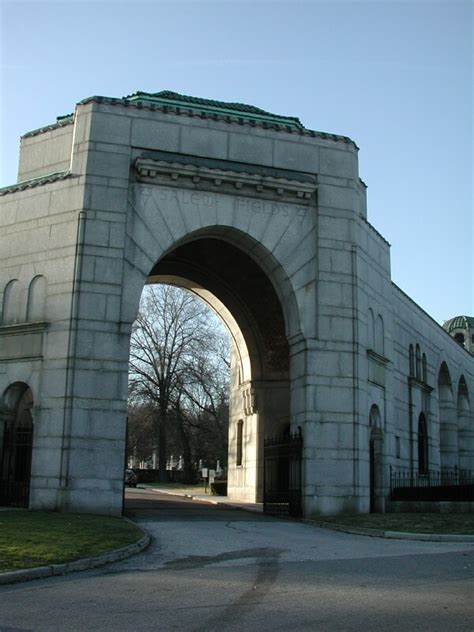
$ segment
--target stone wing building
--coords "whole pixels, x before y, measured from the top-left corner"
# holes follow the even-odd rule
[[[357,147],[350,138],[307,130],[297,118],[274,115],[248,105],[217,102],[170,93],[139,93],[123,98],[90,97],[77,104],[74,113],[22,137],[18,183],[0,190],[0,504],[23,504],[35,509],[53,509],[120,514],[122,502],[130,334],[144,284],[157,281],[187,287],[210,304],[228,326],[233,342],[229,444],[229,497],[255,502],[263,500],[265,438],[290,430],[302,436],[301,477],[302,510],[305,516],[351,511],[384,510],[389,491],[389,467],[421,472],[453,468],[474,469],[474,357],[449,334],[460,334],[458,327],[443,329],[391,281],[389,244],[367,220],[365,185],[359,178]]]

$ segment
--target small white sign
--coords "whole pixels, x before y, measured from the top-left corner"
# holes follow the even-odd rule
[[[208,478],[208,468],[202,468],[202,478]]]
[[[215,479],[215,477],[216,471],[214,469],[210,469],[209,472],[209,483],[213,483]]]

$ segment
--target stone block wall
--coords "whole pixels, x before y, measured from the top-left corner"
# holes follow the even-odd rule
[[[20,143],[20,153],[18,177],[18,182],[24,181],[54,173],[65,171],[70,168],[74,126],[72,121],[67,123],[55,125],[36,132],[31,132],[22,137]]]

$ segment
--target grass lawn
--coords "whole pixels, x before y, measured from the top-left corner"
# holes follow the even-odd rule
[[[321,522],[327,522],[352,527],[368,528],[386,531],[396,531],[416,533],[461,534],[474,535],[474,513],[455,514],[451,513],[386,513],[384,514],[346,514],[321,518]]]
[[[119,548],[138,541],[143,534],[139,528],[120,518],[83,514],[70,514],[49,512],[17,511],[0,511],[0,572],[9,571],[71,561],[82,558],[93,557],[110,550]]]

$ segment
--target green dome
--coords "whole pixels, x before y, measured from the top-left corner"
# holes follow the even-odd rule
[[[466,316],[463,315],[454,317],[448,320],[443,324],[443,328],[449,333],[457,329],[469,330],[472,329],[474,330],[474,317]]]

